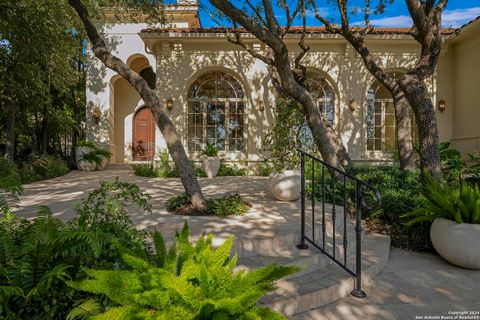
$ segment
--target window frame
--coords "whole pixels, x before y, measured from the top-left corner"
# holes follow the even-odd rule
[[[224,150],[218,151],[221,153],[245,153],[247,150],[247,99],[245,96],[245,91],[240,81],[238,81],[236,77],[227,72],[217,70],[208,72],[196,77],[196,79],[191,83],[187,89],[187,99],[186,136],[187,148],[188,152],[194,154],[200,152],[203,147],[207,144],[208,120],[208,103],[222,103],[224,106],[224,122],[223,124],[225,129],[224,146]],[[198,80],[209,74],[215,75],[198,84],[198,89],[200,87],[209,81],[216,81],[220,80],[230,86],[235,93],[235,97],[221,98],[215,98],[203,97],[197,98],[191,97],[192,88]],[[241,139],[243,142],[243,148],[239,150],[231,150],[231,143],[230,139],[240,140],[239,138],[231,138],[231,129],[229,129],[229,118],[231,114],[230,109],[232,103],[239,103],[243,104],[243,113],[232,113],[236,115],[242,114],[243,118]],[[203,104],[201,109],[202,119],[202,139],[201,143],[202,147],[198,149],[195,147],[191,149],[190,147],[192,138],[189,135],[189,130],[192,125],[190,122],[190,115],[195,115],[200,113],[190,113],[190,106],[195,103]],[[227,75],[236,81],[243,97],[238,97],[239,95],[236,87],[230,82],[224,79],[222,79],[217,75]],[[195,136],[193,139],[198,140]]]

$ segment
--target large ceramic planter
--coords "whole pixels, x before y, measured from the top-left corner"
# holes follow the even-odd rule
[[[109,159],[105,158],[106,157],[101,156],[101,162],[100,164],[96,164],[96,170],[104,170],[107,164]]]
[[[79,168],[84,171],[88,172],[93,171],[96,169],[96,164],[94,163],[89,162],[80,160],[78,163]]]
[[[286,170],[280,173],[273,173],[270,175],[268,184],[269,190],[272,196],[281,201],[294,201],[300,199],[301,183],[301,178],[300,171],[296,170]]]
[[[433,245],[436,250],[443,258],[451,263],[461,267],[472,269],[480,269],[480,225],[476,224],[470,224],[466,223],[458,224],[454,221],[441,218],[434,220],[433,225],[432,223],[430,234]]]
[[[203,161],[203,169],[207,175],[208,178],[214,178],[217,174],[220,167],[220,161],[218,158],[214,157],[206,157]]]
[[[84,154],[88,153],[92,151],[92,149],[91,147],[77,146],[75,150],[75,159],[78,166],[80,169],[80,164],[81,156]]]

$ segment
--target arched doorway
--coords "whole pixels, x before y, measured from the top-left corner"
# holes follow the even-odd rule
[[[133,161],[148,161],[152,160],[155,154],[155,133],[156,129],[155,122],[152,112],[148,108],[144,107],[135,113],[133,121],[133,128],[132,155]]]

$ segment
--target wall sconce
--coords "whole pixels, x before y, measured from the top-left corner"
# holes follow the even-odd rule
[[[174,106],[173,100],[174,99],[170,98],[166,100],[166,106],[169,111],[171,111],[172,110]]]
[[[101,119],[102,113],[98,105],[94,105],[93,102],[90,102],[91,110],[91,115],[97,126]]]
[[[358,106],[358,101],[357,103],[356,98],[355,100],[354,98],[350,100],[349,104],[349,108],[351,112],[354,112],[355,110]]]
[[[265,109],[265,102],[263,100],[259,100],[258,103],[258,108],[260,112],[263,112]]]
[[[444,99],[440,99],[438,102],[438,110],[442,113],[446,110],[447,106],[446,107],[446,103]]]

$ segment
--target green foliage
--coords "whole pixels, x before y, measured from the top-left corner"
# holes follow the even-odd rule
[[[210,199],[205,201],[205,212],[209,215],[217,216],[222,217],[226,217],[232,215],[236,215],[241,216],[246,214],[250,209],[251,205],[244,201],[238,193],[237,194],[227,195],[223,197],[216,199]]]
[[[480,224],[480,190],[477,185],[471,186],[467,184],[459,186],[445,183],[443,185],[437,182],[432,177],[427,176],[425,186],[422,192],[422,198],[423,206],[402,216],[411,220],[405,224],[408,226],[426,222],[430,223],[437,218],[443,218],[461,223],[465,223]]]
[[[274,170],[273,167],[270,162],[266,161],[263,161],[257,164],[257,174],[260,176],[268,177],[269,176],[273,173]]]
[[[357,166],[349,171],[356,176],[356,177],[377,188],[380,192],[382,196],[382,202],[380,210],[372,211],[364,210],[363,216],[367,221],[370,228],[390,234],[392,238],[392,245],[396,247],[417,250],[421,250],[429,247],[428,233],[429,227],[427,224],[421,224],[409,226],[403,225],[402,215],[423,206],[421,194],[422,186],[419,172],[415,171],[404,171],[396,167],[390,166]]]
[[[246,214],[250,210],[251,206],[250,204],[243,200],[239,194],[231,194],[218,198],[205,200],[203,212],[196,212],[196,214],[200,214],[213,216],[224,217],[235,215],[240,216]],[[184,192],[167,200],[166,205],[167,211],[173,213],[181,213],[184,208],[190,205],[190,199]]]
[[[201,150],[201,154],[208,157],[217,157],[220,149],[214,144],[208,144]]]
[[[14,163],[9,160],[0,157],[0,214],[8,212],[10,208],[16,205],[23,190],[21,178],[17,168]]]
[[[190,199],[186,193],[182,193],[180,194],[175,196],[171,198],[166,201],[166,208],[168,212],[176,212],[181,208],[186,205],[190,203]]]
[[[243,168],[241,168],[236,164],[231,165],[227,165],[221,162],[217,176],[246,176],[247,174],[247,170]]]
[[[158,170],[155,165],[153,161],[149,163],[144,163],[132,164],[131,166],[133,170],[135,175],[143,177],[158,177],[160,176]]]
[[[78,300],[90,297],[78,292],[65,284],[65,280],[79,280],[86,276],[81,268],[125,268],[120,255],[125,252],[143,252],[147,256],[146,234],[137,230],[128,217],[127,206],[133,203],[140,206],[146,211],[150,211],[150,206],[147,202],[150,198],[133,184],[122,183],[117,180],[113,182],[103,182],[100,187],[89,194],[88,198],[77,206],[77,217],[66,225],[52,215],[50,209],[42,207],[37,218],[32,221],[17,218],[9,211],[0,216],[0,318],[17,319],[63,319]]]
[[[270,265],[249,273],[244,271],[234,272],[238,256],[230,257],[233,237],[228,238],[222,246],[214,250],[211,244],[213,236],[203,237],[194,245],[188,241],[189,234],[186,223],[181,233],[177,233],[175,242],[168,252],[159,232],[154,235],[157,239],[155,243],[156,253],[146,258],[128,254],[122,254],[123,262],[128,266],[128,270],[99,270],[85,269],[88,279],[67,282],[73,288],[97,295],[97,301],[88,300],[70,312],[70,319],[77,317],[91,318],[93,308],[93,319],[110,319],[114,318],[131,319],[183,319],[286,319],[281,315],[269,309],[259,307],[255,304],[259,299],[273,288],[273,282],[298,270],[294,267],[286,267]],[[91,310],[87,315],[83,310]],[[106,296],[107,302],[101,298]]]
[[[444,174],[444,178],[448,181],[452,182],[456,182],[463,171],[465,167],[465,163],[463,161],[461,157],[461,153],[457,150],[453,148],[450,148],[450,142],[441,142],[439,146],[441,161],[442,169]]]
[[[101,165],[102,161],[103,161],[101,156],[98,154],[96,150],[91,150],[91,151],[84,153],[80,156],[79,161],[82,161],[88,163],[97,165]]]
[[[95,143],[91,141],[85,140],[81,140],[77,142],[76,146],[79,147],[87,147],[93,149],[99,148],[97,147],[99,146]]]
[[[298,149],[313,153],[317,150],[313,141],[303,113],[299,104],[293,101],[284,99],[278,99],[277,104],[274,110],[275,123],[265,137],[264,142],[264,151],[266,159],[271,162],[274,171],[279,172],[285,169],[295,169],[300,167],[300,157]]]
[[[20,172],[21,174],[23,183],[30,183],[47,179],[49,179],[64,175],[70,171],[70,169],[66,163],[61,159],[57,157],[53,156],[39,155],[41,156],[31,156],[26,163],[24,163],[22,168]]]

